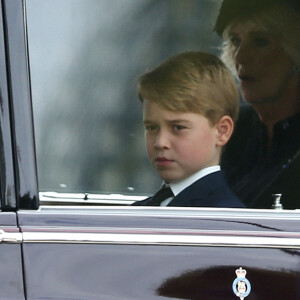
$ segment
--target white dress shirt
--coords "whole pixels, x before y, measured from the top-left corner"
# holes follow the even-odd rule
[[[203,169],[180,181],[175,183],[170,183],[169,185],[174,195],[174,197],[171,197],[164,200],[160,205],[161,206],[167,206],[173,199],[176,195],[177,195],[186,188],[201,178],[205,176],[214,172],[220,171],[220,167],[221,166],[217,165],[215,166],[211,166]]]

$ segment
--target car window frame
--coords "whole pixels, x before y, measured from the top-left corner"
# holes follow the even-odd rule
[[[38,183],[37,178],[36,158],[31,97],[30,78],[28,52],[27,43],[27,32],[25,18],[25,1],[21,0],[10,1],[8,0],[1,0],[3,19],[3,43],[5,47],[6,80],[7,90],[6,97],[4,102],[7,115],[4,126],[1,126],[4,131],[3,141],[7,148],[12,147],[6,150],[5,163],[6,173],[2,176],[6,176],[6,183],[2,187],[2,195],[6,194],[2,199],[2,210],[15,210],[20,208],[27,209],[37,209],[39,205]]]

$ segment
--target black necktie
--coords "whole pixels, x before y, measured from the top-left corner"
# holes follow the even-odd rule
[[[149,204],[151,206],[160,206],[161,203],[168,198],[173,197],[171,196],[175,196],[174,195],[170,187],[168,186],[164,186],[154,195]]]

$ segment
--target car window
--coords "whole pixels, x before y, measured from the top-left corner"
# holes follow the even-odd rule
[[[158,64],[167,57],[184,50],[202,50],[217,54],[220,41],[213,31],[213,26],[218,10],[219,1],[207,0],[165,0],[26,0],[29,52],[37,154],[38,175],[40,191],[98,193],[117,193],[137,195],[152,194],[162,183],[147,160],[144,143],[142,119],[142,107],[138,100],[136,89],[138,76]]]

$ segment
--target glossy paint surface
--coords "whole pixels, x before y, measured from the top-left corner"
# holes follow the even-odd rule
[[[296,299],[299,261],[299,251],[290,252],[273,249],[232,248],[204,247],[120,245],[66,244],[51,245],[47,244],[26,244],[24,248],[25,260],[25,267],[29,268],[26,285],[29,299],[99,299],[99,294],[105,299],[159,299],[163,296],[184,299],[235,299],[232,290],[232,283],[236,277],[235,270],[241,266],[247,270],[249,280],[253,287],[252,292],[248,299],[271,299],[276,296],[284,296],[288,299]],[[271,282],[275,284],[266,291],[266,286]]]
[[[28,299],[99,299],[100,294],[105,299],[164,299],[165,297],[177,299],[234,299],[232,284],[236,277],[235,270],[242,266],[247,272],[247,277],[253,288],[247,299],[272,299],[275,295],[289,299],[297,299],[300,261],[299,256],[299,246],[278,247],[263,244],[268,237],[277,237],[283,244],[292,237],[299,242],[300,234],[294,229],[299,228],[298,213],[294,214],[294,220],[285,213],[245,211],[243,217],[241,211],[212,209],[173,209],[165,208],[139,209],[122,207],[116,208],[103,207],[99,208],[53,208],[47,207],[37,212],[23,211],[19,213],[20,222],[24,240],[24,258]],[[244,237],[249,245],[234,244],[235,237]],[[258,237],[261,244],[251,245],[252,239]],[[210,243],[206,242],[209,235],[213,237]],[[178,242],[178,237],[184,238],[184,243]],[[266,288],[271,281],[275,283]],[[156,237],[155,243],[150,241]]]
[[[276,232],[299,232],[300,224],[300,212],[287,210],[278,211],[270,210],[231,209],[179,208],[156,208],[144,207],[142,208],[121,206],[117,207],[103,206],[96,207],[64,206],[43,206],[37,211],[19,211],[18,216],[20,226],[35,226],[40,227],[55,226],[83,228],[94,227],[145,228],[163,228],[174,229],[178,228],[187,229],[232,230],[255,232],[265,231]]]
[[[23,277],[22,262],[21,243],[11,243],[3,240],[4,236],[9,237],[16,233],[19,234],[19,231],[17,227],[16,214],[11,212],[0,212],[0,239],[1,237],[0,246],[0,299],[3,300],[9,299],[13,300],[25,299],[24,294]]]
[[[12,212],[1,212],[0,215],[0,226],[5,226],[4,227],[10,226],[14,228],[17,228],[17,225],[16,214]],[[0,228],[1,230],[1,227]]]
[[[0,279],[0,299],[12,299],[16,300],[21,299],[25,299],[24,294],[23,279],[21,255],[21,244],[0,244]]]

